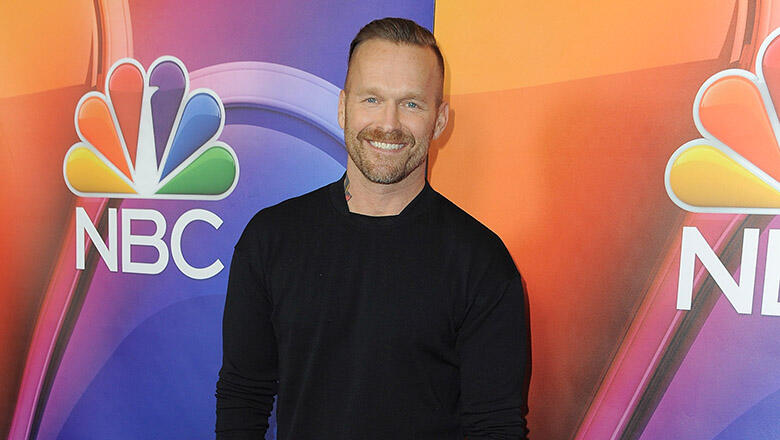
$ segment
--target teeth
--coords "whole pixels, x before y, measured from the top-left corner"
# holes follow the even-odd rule
[[[405,145],[403,144],[396,144],[386,143],[374,141],[370,141],[370,144],[375,147],[384,150],[397,150],[403,147]]]

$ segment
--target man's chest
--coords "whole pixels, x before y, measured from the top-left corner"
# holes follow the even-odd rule
[[[321,235],[316,240],[303,236],[296,242],[277,248],[267,266],[266,278],[274,309],[272,317],[280,344],[343,338],[365,338],[393,346],[400,350],[415,350],[429,345],[450,344],[454,341],[454,329],[460,304],[459,278],[451,273],[446,252],[428,237],[412,232],[403,235],[382,234],[357,236],[348,241]]]

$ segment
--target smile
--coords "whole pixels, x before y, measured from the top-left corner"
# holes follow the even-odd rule
[[[387,143],[375,141],[369,141],[370,144],[375,147],[382,150],[398,150],[404,147],[405,144],[399,144]]]

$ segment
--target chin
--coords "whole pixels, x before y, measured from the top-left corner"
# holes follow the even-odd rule
[[[392,184],[397,183],[401,181],[409,175],[400,172],[392,173],[378,173],[371,170],[367,170],[361,169],[361,173],[370,181],[374,183],[383,184]]]

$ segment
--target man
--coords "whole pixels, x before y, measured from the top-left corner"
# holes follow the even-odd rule
[[[426,159],[430,141],[440,136],[448,121],[448,105],[442,98],[444,63],[432,33],[409,20],[388,18],[366,24],[351,43],[346,82],[339,99],[338,115],[349,156],[345,177],[330,185],[263,210],[252,219],[237,244],[231,268],[223,325],[224,355],[217,390],[217,439],[262,439],[276,393],[279,440],[337,439],[525,439],[526,383],[529,372],[529,339],[522,281],[508,253],[498,237],[432,189],[426,181]]]

